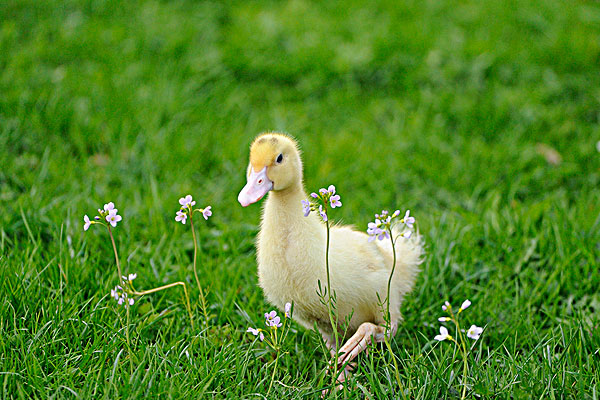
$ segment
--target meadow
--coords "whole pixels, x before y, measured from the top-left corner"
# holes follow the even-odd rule
[[[364,230],[381,209],[410,209],[426,244],[426,254],[416,286],[402,306],[404,320],[392,344],[407,399],[459,399],[462,379],[460,357],[449,343],[435,341],[444,300],[456,305],[468,298],[473,302],[464,319],[486,329],[469,354],[468,398],[529,399],[598,399],[600,395],[600,155],[595,145],[600,139],[600,7],[597,2],[541,0],[463,1],[339,1],[317,2],[302,0],[257,2],[66,0],[8,0],[0,2],[0,392],[3,398],[318,398],[329,382],[326,356],[318,334],[293,324],[269,390],[275,355],[245,330],[263,323],[263,314],[271,309],[257,284],[254,239],[259,229],[260,205],[241,208],[236,196],[245,183],[249,144],[258,133],[271,130],[293,134],[303,151],[307,190],[335,184],[344,204],[331,217]],[[110,240],[103,229],[83,230],[83,216],[113,200],[124,220],[113,230],[124,273],[137,273],[136,285],[149,288],[177,281],[188,282],[196,325],[193,330],[179,289],[140,297],[131,309],[131,348],[126,347],[124,310],[109,296],[118,279]],[[329,398],[401,398],[388,355],[378,348],[363,356],[349,385]],[[209,329],[203,328],[192,267],[193,243],[189,227],[174,221],[179,198],[189,193],[201,207],[212,205],[213,217],[196,221],[200,250],[198,272],[201,284],[208,290]]]

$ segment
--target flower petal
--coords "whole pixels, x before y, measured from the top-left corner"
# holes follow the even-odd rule
[[[471,304],[471,301],[467,299],[467,300],[464,301],[461,306],[459,310],[460,311],[467,309]]]
[[[475,326],[477,325],[472,325],[467,332],[467,337],[471,338],[471,339],[475,340],[479,339],[480,336],[483,331],[483,328],[479,327]]]
[[[435,336],[434,339],[440,341],[442,341],[447,339],[450,337],[448,333],[448,331],[445,327],[441,326],[440,329],[440,334]]]
[[[285,316],[289,318],[291,314],[291,303],[287,302],[289,303],[286,303],[284,308],[285,312]]]
[[[446,311],[451,308],[451,306],[449,302],[447,301],[446,300],[443,306],[442,304],[442,307],[443,311]]]

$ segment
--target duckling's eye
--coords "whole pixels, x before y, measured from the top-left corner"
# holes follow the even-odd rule
[[[279,165],[283,160],[283,154],[279,154],[276,160],[276,161]]]

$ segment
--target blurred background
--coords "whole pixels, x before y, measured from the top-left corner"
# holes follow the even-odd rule
[[[378,204],[362,204],[371,207],[396,203],[442,208],[497,189],[504,200],[533,200],[561,187],[571,194],[598,186],[596,140],[599,136],[599,9],[594,2],[581,2],[567,8],[556,2],[375,2],[364,8],[361,2],[297,2],[220,2],[14,1],[3,2],[0,41],[2,76],[1,80],[2,200],[12,209],[15,200],[26,201],[19,195],[38,185],[47,199],[41,204],[31,195],[33,204],[21,204],[30,212],[67,192],[85,194],[92,204],[105,197],[137,202],[162,213],[161,200],[189,191],[227,210],[241,184],[250,140],[261,131],[286,131],[297,138],[304,150],[307,184],[311,187],[333,181],[359,204],[364,196],[377,193]],[[222,210],[222,214],[254,219],[256,213]]]
[[[304,153],[306,185],[310,190],[334,182],[346,202],[338,217],[364,227],[373,213],[382,208],[410,207],[422,219],[434,221],[445,210],[481,213],[481,200],[493,198],[498,208],[517,204],[539,205],[541,214],[549,198],[561,199],[567,209],[579,200],[586,216],[577,223],[589,226],[596,218],[600,162],[594,145],[600,138],[600,29],[600,9],[595,2],[577,2],[568,7],[556,1],[443,2],[377,1],[365,7],[362,2],[316,2],[297,0],[284,2],[102,1],[8,1],[2,2],[0,33],[0,179],[1,223],[4,241],[27,237],[21,212],[32,219],[34,230],[50,236],[63,223],[71,235],[79,236],[80,216],[113,199],[129,221],[130,233],[149,240],[173,230],[171,219],[179,197],[188,193],[215,208],[215,223],[256,226],[259,216],[258,207],[242,210],[234,200],[243,183],[249,143],[258,133],[270,130],[287,132],[297,138]]]
[[[260,206],[240,207],[235,198],[244,184],[249,144],[258,133],[273,130],[293,134],[303,151],[307,190],[335,184],[344,204],[335,218],[363,229],[380,209],[411,209],[428,244],[428,254],[416,292],[407,302],[407,329],[430,329],[422,322],[448,298],[470,298],[488,305],[480,310],[480,324],[491,323],[498,332],[497,346],[521,323],[553,329],[580,310],[579,320],[595,326],[600,308],[598,267],[600,234],[600,155],[595,145],[600,139],[600,6],[595,1],[370,1],[231,1],[4,1],[0,3],[0,256],[7,301],[23,316],[60,299],[70,304],[104,297],[115,280],[110,245],[100,228],[84,233],[82,216],[113,200],[124,219],[115,232],[126,270],[135,272],[149,285],[190,278],[191,239],[188,228],[174,222],[180,196],[192,194],[200,206],[212,205],[214,216],[198,228],[203,247],[201,280],[212,289],[210,299],[217,323],[245,325],[243,313],[230,314],[241,301],[250,315],[266,307],[256,280],[253,241],[259,226]],[[519,345],[535,347],[534,330],[531,343],[519,339]],[[37,282],[23,288],[21,281]]]

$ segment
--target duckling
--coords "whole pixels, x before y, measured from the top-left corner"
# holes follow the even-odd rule
[[[262,133],[250,145],[250,160],[247,170],[247,182],[237,199],[244,208],[268,195],[262,214],[260,230],[256,241],[259,284],[269,302],[282,310],[288,301],[294,304],[293,319],[310,330],[316,325],[330,349],[340,352],[339,364],[349,363],[374,340],[382,343],[386,331],[384,317],[377,298],[386,299],[387,285],[393,262],[392,246],[389,240],[369,242],[367,233],[357,231],[348,226],[331,225],[329,259],[331,288],[335,295],[339,322],[350,317],[346,332],[347,341],[339,350],[335,349],[333,328],[342,334],[341,327],[331,327],[327,306],[322,303],[317,292],[319,281],[324,285],[327,279],[325,262],[326,242],[326,226],[316,212],[304,217],[302,201],[308,198],[303,186],[303,166],[297,142],[287,135],[279,133]],[[413,287],[419,268],[423,249],[419,234],[413,234],[410,239],[399,238],[396,244],[397,261],[390,293],[391,336],[395,335],[401,316],[400,307],[404,297]]]

